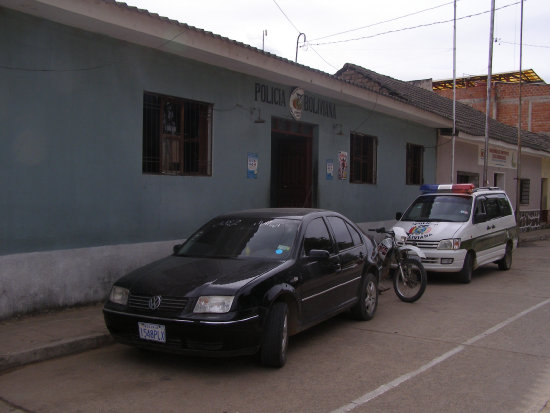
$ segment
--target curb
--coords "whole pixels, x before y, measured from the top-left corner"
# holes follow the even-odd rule
[[[93,335],[64,340],[57,343],[41,347],[18,353],[4,354],[0,354],[0,372],[19,367],[29,364],[68,355],[79,353],[108,345],[114,343],[114,340],[110,334],[97,334]]]

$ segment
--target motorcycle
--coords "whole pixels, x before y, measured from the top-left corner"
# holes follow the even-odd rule
[[[368,229],[385,235],[377,244],[373,252],[373,259],[377,264],[379,276],[379,287],[384,280],[392,280],[394,290],[399,299],[405,302],[415,302],[422,296],[426,288],[427,282],[427,276],[426,271],[421,262],[421,258],[425,258],[425,255],[418,247],[404,244],[407,238],[405,230],[399,227],[395,227],[388,231],[383,227],[376,229]]]

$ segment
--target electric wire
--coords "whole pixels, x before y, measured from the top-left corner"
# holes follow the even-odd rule
[[[310,46],[318,46],[334,44],[338,44],[361,40],[368,39],[388,34],[401,32],[415,29],[437,25],[452,22],[454,21],[454,19],[446,20],[428,23],[397,29],[387,31],[365,36],[349,39],[339,40],[327,42],[314,43],[310,43]],[[479,16],[490,12],[490,10],[485,11],[464,16],[456,19],[457,21]],[[520,0],[497,8],[496,7],[495,11],[516,5],[520,3]]]
[[[411,13],[401,16],[371,24],[357,28],[344,31],[324,36],[317,38],[312,39],[311,41],[315,41],[322,40],[327,38],[341,35],[360,30],[399,20],[404,18],[409,17],[429,11],[442,7],[455,3],[453,1],[436,6]]]

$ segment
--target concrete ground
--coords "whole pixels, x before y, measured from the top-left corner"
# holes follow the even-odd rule
[[[109,344],[113,342],[105,326],[102,311],[102,303],[23,316],[1,321],[0,328],[2,335],[0,342],[0,372],[32,363],[66,355],[85,351]],[[520,237],[520,244],[538,240],[550,239],[550,228],[522,233]],[[550,406],[546,411],[550,412]]]

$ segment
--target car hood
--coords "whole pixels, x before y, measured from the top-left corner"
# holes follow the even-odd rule
[[[175,296],[196,296],[204,294],[232,294],[257,277],[283,264],[281,261],[227,259],[197,258],[170,256],[140,268],[121,278],[116,284],[128,288],[133,294]]]
[[[444,239],[453,238],[458,231],[467,223],[463,222],[434,222],[412,221],[399,221],[394,225],[404,229],[408,236],[408,239],[412,241],[438,241]]]

